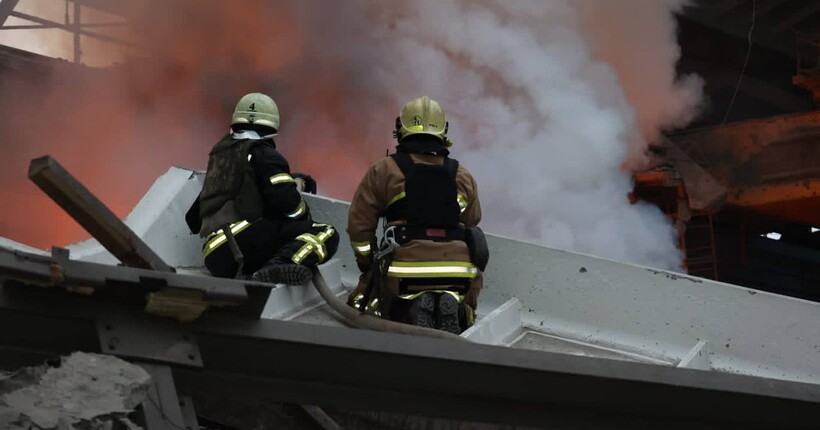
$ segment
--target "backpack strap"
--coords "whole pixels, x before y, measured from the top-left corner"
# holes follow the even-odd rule
[[[397,152],[390,155],[391,158],[395,161],[405,177],[409,177],[412,171],[413,167],[415,163],[409,153],[401,152]]]

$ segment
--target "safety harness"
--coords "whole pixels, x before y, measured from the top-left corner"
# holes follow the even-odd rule
[[[404,244],[416,240],[449,241],[466,239],[464,229],[459,226],[460,208],[456,180],[458,161],[446,157],[442,165],[415,163],[408,152],[399,152],[391,155],[405,176],[405,192],[387,208],[385,215],[387,223],[403,221],[407,224],[388,227],[385,231],[378,251],[374,256],[374,263],[368,284],[361,302],[360,310],[363,314],[367,309],[374,291],[378,291],[382,313],[388,312],[390,298],[384,287],[387,282],[388,272],[393,264],[393,252]],[[445,280],[433,280],[406,278],[399,281],[400,294],[406,294],[408,285],[423,285],[430,282],[441,282]],[[445,281],[457,285],[459,290],[463,291],[469,288],[470,280],[464,277]]]

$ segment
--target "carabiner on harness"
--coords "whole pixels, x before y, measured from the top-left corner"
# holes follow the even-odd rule
[[[379,250],[376,254],[376,260],[379,261],[383,260],[386,256],[390,255],[397,249],[401,246],[396,239],[396,226],[392,226],[385,229],[384,234],[379,246]]]
[[[376,292],[377,296],[376,299],[383,296],[384,292],[382,289],[386,281],[386,274],[389,267],[392,263],[392,253],[401,246],[396,239],[396,229],[394,225],[385,229],[382,239],[379,245],[379,249],[374,255],[374,263],[368,284],[360,303],[362,304],[359,308],[362,315],[367,309],[369,304],[371,304],[371,298]],[[381,315],[389,315],[388,309],[388,300],[381,300],[382,304],[386,308],[380,310]],[[375,311],[376,307],[372,305],[372,309]],[[379,302],[374,299],[377,304]]]

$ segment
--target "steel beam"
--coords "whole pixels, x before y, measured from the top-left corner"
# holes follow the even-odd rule
[[[792,28],[799,23],[805,21],[817,12],[820,12],[820,2],[815,1],[811,1],[793,11],[787,16],[779,19],[773,30],[777,33],[781,33]],[[811,24],[816,25],[816,20]]]
[[[74,52],[73,61],[76,65],[81,63],[82,50],[81,49],[81,35],[80,30],[82,29],[81,24],[82,20],[81,15],[82,8],[80,4],[74,2],[73,15],[73,22],[71,26],[73,34],[73,50]]]
[[[40,24],[22,25],[10,25],[0,26],[0,30],[16,30],[39,29],[52,29],[57,28],[61,25],[56,23],[49,25]],[[108,27],[113,27],[126,25],[126,23],[114,22],[108,23],[85,23],[78,26],[81,28]]]
[[[728,21],[718,18],[707,10],[701,10],[697,8],[688,8],[684,14],[680,15],[680,19],[684,19],[696,22],[712,28],[731,36],[744,40],[748,39],[748,34],[751,27],[751,22],[743,23],[737,22],[733,20]],[[796,54],[794,50],[794,38],[787,34],[774,32],[768,28],[757,26],[753,32],[753,45],[759,45],[783,55],[789,58],[795,58]]]
[[[173,430],[186,429],[186,423],[177,392],[170,367],[162,365],[139,363],[139,366],[146,370],[151,376],[152,384],[148,392],[146,400],[142,404],[142,417],[144,421],[143,425],[149,430]]]
[[[93,293],[106,295],[106,289],[110,297],[136,297],[143,301],[146,293],[167,288],[200,292],[205,300],[222,305],[228,304],[237,305],[246,303],[248,296],[246,288],[269,290],[273,285],[254,282],[203,276],[187,275],[143,269],[116,266],[72,260],[66,255],[60,256],[56,253],[50,257],[0,248],[0,278],[44,287],[55,286],[62,286],[79,293]]]
[[[168,272],[173,270],[127,226],[83,185],[50,156],[45,156],[31,161],[28,176],[37,185],[110,252],[123,263],[129,266]]]
[[[520,425],[625,428],[787,428],[812,427],[820,410],[820,387],[816,385],[655,365],[517,349],[281,321],[240,319],[226,315],[212,314],[185,327],[196,336],[204,365],[203,369],[172,366],[177,391],[196,397],[248,399],[304,404],[358,410],[388,411],[482,422],[500,422]],[[0,345],[43,351],[44,358],[54,347],[46,341],[62,334],[63,325],[54,322],[64,318],[69,328],[85,322],[86,330],[96,333],[95,318],[113,313],[137,323],[146,316],[127,309],[79,297],[65,297],[55,301],[48,290],[25,287],[0,288],[0,324],[15,326],[17,330],[0,330]],[[0,353],[0,365],[14,356]],[[63,345],[72,341],[61,337]]]
[[[39,24],[61,29],[70,32],[75,32],[81,35],[102,40],[108,42],[125,46],[135,46],[134,44],[125,40],[114,37],[101,34],[83,29],[82,27],[76,28],[72,25],[67,25],[59,23],[28,14],[12,11],[9,15]]]
[[[730,193],[727,200],[730,204],[746,207],[751,207],[776,204],[791,201],[820,198],[820,179],[796,179],[789,182],[768,183],[757,187],[745,188],[738,188]]]
[[[701,6],[707,8],[714,11],[716,15],[722,15],[727,13],[743,4],[749,0],[724,0],[720,2],[713,4],[709,4]]]

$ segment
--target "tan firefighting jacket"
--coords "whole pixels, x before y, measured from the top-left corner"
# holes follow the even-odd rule
[[[354,195],[349,211],[347,231],[359,266],[363,268],[369,266],[373,253],[378,249],[375,234],[379,218],[383,215],[389,206],[404,197],[404,176],[396,162],[391,157],[385,157],[369,168]],[[388,288],[397,296],[399,279],[403,277],[448,278],[458,277],[472,279],[471,286],[464,299],[465,303],[476,309],[478,295],[482,286],[482,273],[470,262],[469,249],[464,241],[437,242],[426,240],[414,240],[403,245],[393,253],[393,262],[388,271]],[[464,226],[476,226],[482,217],[476,182],[468,170],[459,164],[456,178],[459,204],[461,209],[460,222]],[[443,164],[444,156],[411,154],[415,163]],[[446,288],[450,285],[431,285],[427,286],[410,287],[409,291],[415,291]],[[367,277],[363,276],[353,296],[365,290]]]

